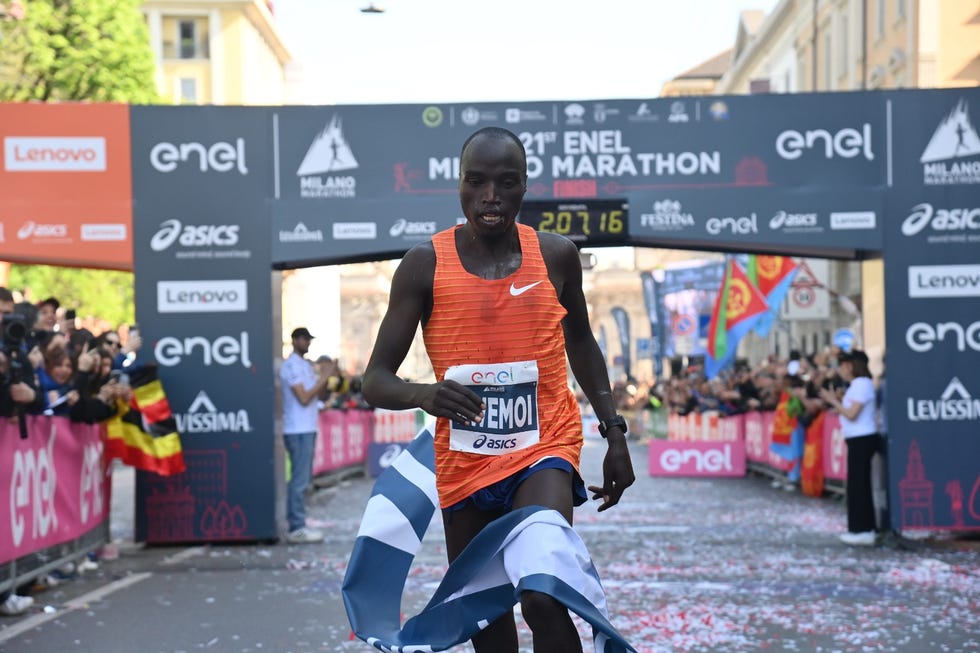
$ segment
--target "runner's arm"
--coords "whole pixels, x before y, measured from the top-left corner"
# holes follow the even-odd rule
[[[605,362],[591,330],[582,284],[581,260],[573,243],[563,238],[542,234],[542,251],[548,264],[549,272],[567,314],[563,321],[566,351],[572,371],[600,421],[608,420],[616,414]],[[605,510],[617,504],[626,488],[634,482],[635,478],[624,431],[611,427],[606,436],[608,449],[603,464],[603,486],[588,486],[595,499],[603,498],[598,511]]]
[[[481,400],[475,393],[451,381],[429,384],[407,382],[397,376],[398,369],[404,360],[413,341],[416,329],[430,307],[435,269],[435,254],[430,243],[414,248],[407,253],[393,276],[388,307],[381,324],[372,354],[363,376],[362,392],[365,400],[373,406],[395,410],[421,408],[431,415],[478,422],[482,412]]]

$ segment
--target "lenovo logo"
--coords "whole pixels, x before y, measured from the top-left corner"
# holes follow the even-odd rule
[[[157,281],[157,307],[159,313],[204,313],[227,312],[247,312],[247,282],[243,280],[175,280],[175,281]]]
[[[105,139],[101,137],[5,137],[4,143],[5,170],[12,172],[102,172],[106,170],[106,146]]]

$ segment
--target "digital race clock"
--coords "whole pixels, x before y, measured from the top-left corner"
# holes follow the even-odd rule
[[[626,244],[628,240],[628,204],[625,200],[605,199],[555,199],[553,200],[531,200],[523,202],[518,221],[532,227],[537,231],[556,233],[566,237],[575,242],[578,246]]]

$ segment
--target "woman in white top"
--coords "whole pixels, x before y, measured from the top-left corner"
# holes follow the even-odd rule
[[[841,419],[841,430],[847,446],[847,502],[848,532],[841,536],[841,540],[849,545],[870,546],[876,542],[876,526],[873,500],[871,471],[873,455],[881,450],[881,439],[877,431],[875,390],[868,366],[868,357],[863,351],[853,350],[838,357],[840,377],[850,383],[843,397],[839,398],[833,391],[826,389],[821,390],[821,398],[837,411]]]

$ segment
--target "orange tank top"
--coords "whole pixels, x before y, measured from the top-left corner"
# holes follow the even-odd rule
[[[517,224],[522,254],[521,268],[503,279],[486,280],[467,272],[460,261],[455,242],[455,227],[436,234],[432,240],[436,256],[432,313],[423,330],[424,342],[438,381],[443,381],[448,368],[465,365],[491,366],[517,361],[537,361],[537,403],[539,442],[516,451],[493,456],[450,449],[450,420],[438,417],[435,438],[436,478],[441,507],[453,505],[479,490],[503,479],[547,456],[556,456],[566,460],[578,470],[582,443],[582,427],[578,405],[567,383],[565,344],[561,322],[566,314],[549,279],[536,232],[528,226]]]

